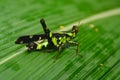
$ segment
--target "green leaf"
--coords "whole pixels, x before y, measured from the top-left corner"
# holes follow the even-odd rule
[[[18,0],[20,1],[14,0],[0,0],[0,27],[1,25],[0,32],[0,79],[3,80],[99,80],[97,79],[106,80],[119,80],[120,78],[120,25],[120,9],[119,0],[91,0],[67,0],[59,1],[51,0],[53,1],[43,0]],[[60,26],[66,26],[61,30],[69,30],[74,24],[79,25],[79,31],[75,39],[79,44],[79,56],[76,56],[75,51],[75,47],[71,46],[63,50],[61,54],[55,63],[53,63],[55,55],[56,55],[57,51],[48,53],[46,52],[39,51],[27,52],[24,45],[15,45],[15,41],[19,36],[26,35],[40,34],[43,33],[39,20],[40,18],[44,18],[47,24],[51,31],[61,31]]]

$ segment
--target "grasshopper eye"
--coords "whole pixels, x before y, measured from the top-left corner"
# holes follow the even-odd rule
[[[73,32],[78,33],[78,26],[74,25],[76,26],[73,26],[72,31],[75,31]]]

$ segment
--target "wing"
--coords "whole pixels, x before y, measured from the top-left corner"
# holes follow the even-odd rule
[[[15,42],[15,44],[25,44],[31,42],[39,41],[40,40],[47,39],[46,35],[44,34],[40,34],[38,35],[30,35],[32,36],[28,35],[22,36],[18,38]],[[63,35],[65,34],[54,33],[53,32],[53,36],[57,38],[65,36]]]
[[[46,39],[46,35],[45,34],[42,34],[38,35],[34,35],[30,36],[28,35],[19,37],[15,42],[15,44],[25,44],[31,42],[38,41],[39,40]]]

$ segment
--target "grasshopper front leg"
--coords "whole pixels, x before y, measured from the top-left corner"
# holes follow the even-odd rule
[[[75,45],[76,47],[76,55],[78,55],[78,50],[79,44],[77,42],[69,41],[69,43]]]
[[[60,44],[62,45],[58,47],[58,51],[55,57],[54,62],[55,63],[57,59],[60,54],[60,52],[64,44]]]

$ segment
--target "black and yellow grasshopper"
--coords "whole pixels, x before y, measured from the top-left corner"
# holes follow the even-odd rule
[[[42,25],[44,32],[44,34],[34,35],[30,36],[28,35],[19,37],[15,42],[17,44],[25,44],[28,49],[28,51],[37,50],[48,50],[52,51],[53,50],[57,50],[58,48],[58,52],[55,59],[55,61],[60,53],[60,51],[65,44],[67,43],[74,44],[76,47],[76,55],[78,55],[78,44],[77,42],[73,42],[72,39],[75,38],[75,37],[78,32],[78,28],[77,26],[73,26],[72,30],[69,32],[53,33],[50,31],[46,25],[45,20],[43,19],[41,19],[40,22]]]

